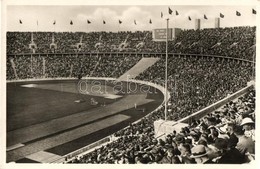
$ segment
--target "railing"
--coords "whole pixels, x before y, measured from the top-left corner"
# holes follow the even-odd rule
[[[166,55],[165,53],[161,53],[143,52],[86,52],[84,53],[38,53],[32,54],[28,53],[16,54],[8,54],[6,55],[10,57],[29,56],[52,56],[58,56],[71,55],[86,56],[90,56],[94,55],[103,56],[113,55],[126,56],[124,55],[133,56],[140,55],[143,57],[162,57]],[[244,62],[255,63],[255,58],[254,61],[245,59],[232,57],[215,55],[199,54],[192,54],[174,53],[168,53],[168,56],[171,57],[175,56],[176,57],[201,57],[222,59],[229,60],[234,60]]]

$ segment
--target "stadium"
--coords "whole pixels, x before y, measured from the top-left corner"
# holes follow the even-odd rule
[[[87,32],[75,31],[7,31],[6,36],[7,40],[6,55],[7,104],[6,163],[54,163],[117,164],[190,164],[202,163],[215,164],[235,164],[250,163],[254,161],[255,151],[255,68],[256,46],[256,26],[247,25],[240,26],[220,27],[221,21],[226,16],[223,12],[211,19],[208,14],[202,15],[202,19],[191,15],[185,21],[195,23],[195,28],[188,29],[178,28],[160,28],[160,33],[156,35],[156,29],[146,30],[91,31]],[[161,13],[160,18],[166,26],[166,17],[178,16],[186,10],[167,7],[167,12]],[[201,28],[203,22],[210,19],[214,20],[216,25],[212,28]],[[251,17],[255,17],[257,11],[253,8],[247,8]],[[234,9],[234,17],[240,17],[244,13]],[[20,27],[24,26],[26,21],[19,19],[17,21]],[[119,18],[117,25],[127,24],[125,20]],[[149,18],[146,23],[151,25],[155,22],[153,18]],[[75,25],[76,20],[69,20],[68,26]],[[87,24],[93,24],[94,20],[86,19]],[[58,23],[58,19],[52,22],[53,28]],[[107,20],[102,19],[102,25],[107,24]],[[133,25],[140,23],[134,20]]]

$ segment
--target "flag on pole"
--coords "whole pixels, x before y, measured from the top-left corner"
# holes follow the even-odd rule
[[[21,18],[19,21],[20,24],[22,24]]]
[[[206,19],[208,19],[206,15],[204,13],[204,19],[208,20]]]
[[[176,16],[179,15],[178,11],[176,10],[175,12]]]
[[[163,18],[163,13],[161,11],[161,18]]]
[[[252,13],[254,14],[258,14],[257,13],[255,9],[252,9]]]
[[[168,11],[170,15],[171,15],[173,11],[172,10],[169,6],[168,9]]]
[[[122,24],[122,22],[123,21],[119,20],[119,24]]]
[[[134,20],[134,24],[137,25],[136,20]]]
[[[152,24],[152,20],[150,19],[149,23]]]
[[[71,25],[73,25],[73,21],[71,19],[70,24]]]
[[[224,18],[224,16],[221,12],[220,14],[220,18]]]
[[[56,20],[54,20],[53,25],[55,25],[56,24]]]
[[[103,19],[103,24],[107,24],[106,23]]]
[[[90,24],[91,24],[91,21],[87,20],[87,23]]]
[[[188,18],[190,22],[192,20],[190,16]]]
[[[236,15],[239,16],[241,16],[241,13],[238,11],[236,11]]]

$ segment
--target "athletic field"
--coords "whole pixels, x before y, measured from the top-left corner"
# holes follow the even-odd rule
[[[143,85],[134,83],[104,81],[102,80],[95,81],[91,80],[78,82],[78,80],[53,80],[49,81],[38,81],[7,83],[7,162],[13,161],[22,163],[33,162],[47,163],[53,160],[92,143],[109,135],[127,126],[131,123],[143,117],[158,107],[163,101],[163,94],[157,89]]]

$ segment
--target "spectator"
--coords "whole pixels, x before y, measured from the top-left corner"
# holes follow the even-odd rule
[[[194,159],[191,158],[191,149],[190,144],[184,143],[186,144],[182,144],[180,147],[179,145],[179,149],[181,153],[180,155],[181,163],[189,164],[193,164],[196,163]]]
[[[245,154],[249,153],[251,154],[255,154],[255,144],[252,138],[245,135],[244,134],[241,126],[236,126],[236,128],[234,130],[235,135],[238,137],[238,142],[236,147],[240,152],[241,154]]]
[[[191,158],[194,158],[197,164],[213,164],[213,162],[209,159],[204,145],[198,145],[194,147],[191,150],[192,153]]]
[[[254,124],[254,123],[251,118],[246,117],[246,118],[243,119],[241,123],[242,128],[243,126],[244,133],[246,137],[251,137],[254,141],[255,137]]]
[[[229,140],[230,144],[230,147],[228,147],[228,140],[222,138],[218,138],[215,142],[215,146],[219,151],[219,156],[220,157],[216,158],[217,163],[222,164],[239,164],[243,163],[243,157],[241,153],[233,146],[237,144],[237,140],[233,140],[234,138],[233,136],[233,138]]]
[[[162,164],[180,164],[180,160],[179,159],[175,154],[174,149],[171,148],[167,150],[164,157],[163,158],[159,163]]]

